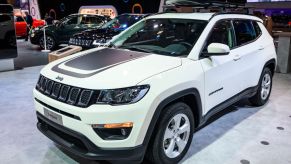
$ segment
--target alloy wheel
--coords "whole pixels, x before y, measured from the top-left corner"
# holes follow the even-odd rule
[[[55,46],[55,42],[53,38],[50,36],[46,36],[46,49],[50,50]],[[45,49],[44,41],[44,37],[43,36],[40,40],[40,44],[43,49]]]
[[[266,100],[270,93],[271,87],[271,76],[269,74],[265,74],[263,77],[261,85],[261,98],[264,100]]]
[[[181,154],[185,148],[188,142],[190,134],[190,122],[188,117],[184,114],[177,114],[170,120],[167,126],[164,134],[163,143],[163,148],[166,155],[167,156],[170,158],[175,158]]]

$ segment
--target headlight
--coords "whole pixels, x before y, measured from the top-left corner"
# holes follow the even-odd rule
[[[105,45],[103,44],[105,44],[107,40],[102,38],[100,39],[98,39],[94,40],[92,44],[95,46]]]
[[[35,35],[34,31],[33,31],[30,36],[32,37],[36,36]]]
[[[99,40],[94,40],[92,44],[92,45],[96,46],[99,46],[100,44]]]
[[[110,104],[114,105],[125,104],[129,104],[137,102],[143,98],[145,96],[149,89],[150,88],[149,85],[144,85],[140,86],[136,86],[127,88],[116,89],[108,90],[102,90],[99,97],[98,98],[96,103],[101,104]]]

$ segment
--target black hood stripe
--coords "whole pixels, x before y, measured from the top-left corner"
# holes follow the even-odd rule
[[[89,77],[106,70],[124,63],[149,55],[150,54],[138,52],[128,51],[117,49],[112,49],[106,48],[108,49],[105,49],[94,52],[80,56],[62,62],[54,66],[52,69],[55,72],[79,78],[85,78]],[[62,64],[65,63],[66,66],[82,70],[91,71],[95,71],[92,73],[86,74],[82,74],[75,72],[74,72],[60,68],[58,67]]]

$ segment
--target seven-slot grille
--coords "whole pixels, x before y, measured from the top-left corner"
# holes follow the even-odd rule
[[[69,44],[83,46],[91,46],[92,42],[93,42],[93,40],[85,39],[78,39],[72,38],[69,40]]]
[[[67,85],[56,82],[45,77],[41,75],[37,83],[36,89],[42,93],[56,100],[72,105],[80,107],[85,108],[95,103],[98,96],[100,92],[96,90],[85,89],[77,87]]]

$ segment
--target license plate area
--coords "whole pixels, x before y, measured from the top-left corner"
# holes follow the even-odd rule
[[[63,125],[62,116],[56,113],[51,111],[46,108],[42,108],[44,109],[44,116],[50,120],[58,124]]]

